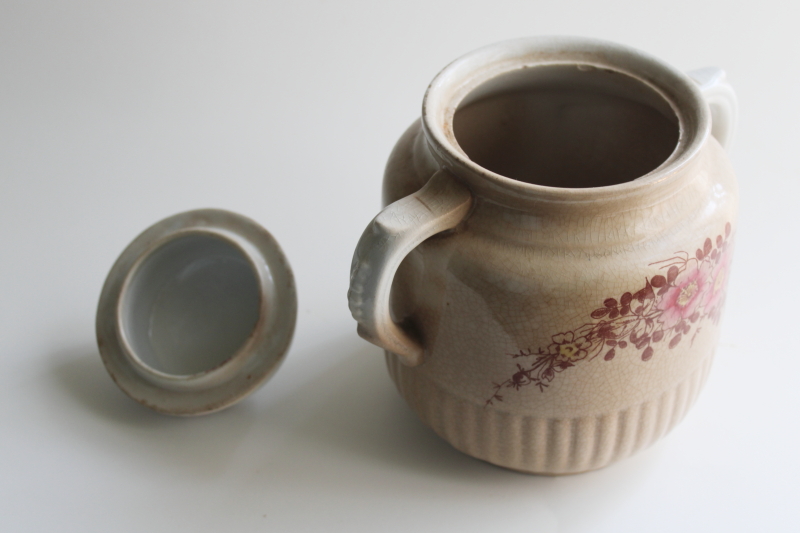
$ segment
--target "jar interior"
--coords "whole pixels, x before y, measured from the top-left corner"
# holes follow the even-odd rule
[[[135,355],[141,362],[155,370],[172,375],[189,375],[211,370],[232,357],[250,336],[258,320],[260,311],[260,288],[257,273],[241,249],[220,237],[206,234],[188,234],[174,238],[153,251],[134,272],[121,301],[121,328]]]
[[[473,162],[495,173],[523,182],[553,187],[572,188],[602,187],[627,182],[648,174],[666,161],[677,147],[680,134],[679,119],[667,100],[650,86],[624,73],[585,65],[570,64],[528,67],[498,76],[478,86],[459,103],[453,118],[453,129],[458,145]]]

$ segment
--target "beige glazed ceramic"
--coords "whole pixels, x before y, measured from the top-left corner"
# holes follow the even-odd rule
[[[384,184],[385,208],[366,229],[353,258],[349,304],[362,336],[385,349],[389,370],[402,396],[425,423],[462,452],[495,464],[521,471],[552,474],[574,473],[604,467],[653,443],[681,420],[704,384],[715,352],[736,224],[737,186],[725,152],[734,124],[737,101],[717,69],[697,70],[693,79],[658,60],[626,47],[596,40],[550,37],[505,42],[480,49],[452,63],[434,79],[425,97],[422,117],[400,139],[388,162]]]

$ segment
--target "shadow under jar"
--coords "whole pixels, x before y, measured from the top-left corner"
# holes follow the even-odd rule
[[[687,76],[652,57],[614,43],[572,38],[537,38],[500,43],[470,53],[445,68],[433,81],[423,101],[423,116],[404,133],[390,156],[384,179],[384,209],[365,231],[354,254],[349,302],[361,336],[385,349],[390,375],[406,401],[425,423],[458,449],[470,455],[517,471],[551,474],[575,473],[603,467],[654,443],[684,417],[706,379],[718,338],[738,203],[736,183],[724,150],[710,133],[713,107],[715,124],[733,124],[735,100],[721,77],[703,89]]]

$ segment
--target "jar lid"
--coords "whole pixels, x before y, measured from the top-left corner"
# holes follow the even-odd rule
[[[292,271],[286,258],[272,235],[254,221],[235,213],[213,209],[201,209],[177,214],[154,224],[134,239],[115,262],[103,286],[96,318],[97,341],[102,359],[111,377],[123,391],[140,403],[159,412],[175,415],[199,415],[223,409],[242,399],[262,384],[277,370],[291,343],[297,316],[297,299]]]

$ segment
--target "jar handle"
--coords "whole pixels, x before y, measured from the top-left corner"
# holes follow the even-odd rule
[[[352,315],[358,323],[358,332],[360,336],[372,343],[398,355],[406,365],[415,366],[422,362],[424,350],[420,343],[393,322],[390,314],[389,299],[393,278],[403,259],[418,245],[426,239],[438,233],[455,227],[465,218],[473,202],[470,190],[446,170],[439,170],[420,190],[385,207],[372,221],[361,236],[352,261],[348,301]]]
[[[731,85],[727,83],[725,71],[716,67],[707,67],[688,72],[689,77],[697,83],[710,108],[712,117],[712,134],[719,142],[725,150],[729,152],[736,127],[738,112],[737,98]]]

